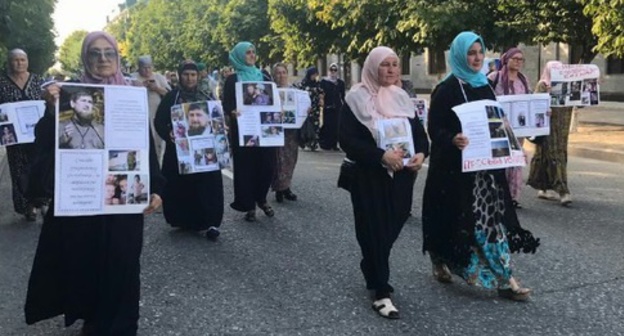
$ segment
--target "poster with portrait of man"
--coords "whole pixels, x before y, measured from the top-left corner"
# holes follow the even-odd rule
[[[39,120],[43,115],[45,111],[45,102],[40,100],[38,101],[25,101],[10,103],[0,104],[0,146],[8,146],[29,143],[35,142],[34,129]]]
[[[62,83],[60,96],[56,103],[55,123],[56,129],[55,192],[54,211],[56,216],[77,216],[128,213],[142,213],[146,205],[133,204],[127,201],[126,191],[128,183],[128,178],[131,174],[145,176],[144,184],[149,185],[149,115],[145,88],[122,86],[104,86],[74,83]]]

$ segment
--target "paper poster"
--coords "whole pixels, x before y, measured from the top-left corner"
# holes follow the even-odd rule
[[[411,98],[411,100],[414,106],[415,115],[420,121],[423,126],[423,127],[427,128],[428,112],[427,101],[423,99],[417,98]]]
[[[56,216],[83,216],[107,214],[121,214],[142,213],[149,203],[149,117],[146,89],[141,87],[117,86],[105,86],[62,83],[60,97],[56,104],[56,142],[54,212]]]
[[[415,155],[415,151],[410,123],[407,118],[391,118],[389,119],[380,119],[377,121],[378,139],[378,147],[385,151],[392,149],[403,152],[403,165],[407,164],[411,158]]]
[[[19,102],[0,104],[0,146],[9,146],[19,144],[30,143],[34,142],[34,129],[39,120],[43,115],[45,111],[45,103],[41,100],[35,100],[31,101],[21,101]]]
[[[218,170],[230,166],[230,150],[226,132],[223,110],[220,101],[201,101],[171,106],[171,113],[172,125],[178,162],[178,170],[180,174],[191,174]]]
[[[547,113],[550,109],[550,95],[545,93],[540,94],[530,94],[510,95],[498,96],[497,99],[501,105],[510,123],[514,133],[518,137],[523,137],[542,136],[550,134],[550,118]]]
[[[519,166],[525,166],[525,156],[500,103],[490,100],[482,100],[463,104],[453,108],[461,123],[463,134],[469,139],[469,144],[462,150],[462,172],[470,172]]]
[[[563,64],[555,67],[551,70],[551,106],[555,107],[564,106],[582,106],[599,105],[600,96],[598,80],[600,76],[600,71],[597,65],[591,64],[577,64],[571,65],[567,64]]]
[[[275,83],[271,82],[236,82],[236,95],[237,105],[240,116],[238,117],[239,139],[240,146],[249,147],[279,147],[284,145],[284,131],[281,102]]]
[[[284,129],[300,129],[308,116],[308,111],[311,106],[311,102],[308,91],[286,88],[279,88],[278,91],[282,105],[283,125]]]

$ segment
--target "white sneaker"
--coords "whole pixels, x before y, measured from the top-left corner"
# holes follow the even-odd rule
[[[567,193],[561,195],[561,199],[560,202],[562,206],[568,206],[571,202],[572,204],[572,199],[571,194]]]
[[[558,196],[557,193],[552,190],[546,190],[548,191],[540,190],[539,189],[537,197],[541,199],[550,200],[556,200],[559,198],[559,194]]]

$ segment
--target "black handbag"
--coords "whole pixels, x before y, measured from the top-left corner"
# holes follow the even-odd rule
[[[342,163],[340,168],[340,172],[337,184],[338,187],[350,192],[352,186],[355,181],[356,176],[356,171],[357,167],[355,162],[345,158]]]
[[[300,129],[299,130],[298,139],[300,146],[303,146],[307,144],[316,140],[316,131],[313,122],[312,118],[307,118]]]

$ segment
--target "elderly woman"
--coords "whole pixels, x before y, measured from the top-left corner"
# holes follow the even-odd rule
[[[298,142],[296,129],[284,129],[284,146],[277,149],[277,160],[275,177],[272,184],[272,188],[275,192],[276,201],[281,203],[286,199],[290,201],[297,201],[297,196],[290,190],[294,171],[298,157]],[[273,76],[278,87],[283,88],[293,87],[288,83],[288,70],[285,64],[281,63],[277,63],[273,68]]]
[[[29,281],[25,308],[26,322],[30,324],[59,315],[65,315],[65,326],[71,325],[78,319],[84,320],[83,335],[136,335],[138,327],[140,288],[140,256],[142,247],[144,218],[142,214],[130,214],[66,217],[58,217],[50,210],[45,217]],[[118,47],[114,38],[103,32],[92,32],[85,37],[82,47],[81,59],[85,67],[80,82],[85,84],[108,85],[127,85],[120,69],[120,60]],[[55,121],[54,105],[59,97],[60,89],[58,85],[49,85],[43,94],[47,104],[46,114],[37,125],[35,142],[37,154],[31,173],[31,180],[38,178],[38,193],[51,197],[54,193]],[[164,180],[160,174],[156,153],[150,135],[150,179],[151,201],[143,214],[149,214],[160,206],[161,200],[159,196]]]
[[[28,71],[28,56],[22,49],[14,49],[9,52],[8,57],[8,72],[0,76],[0,104],[9,103],[27,100],[37,100],[41,99],[41,86],[44,80],[39,76]],[[20,144],[6,147],[6,153],[9,165],[10,173],[12,184],[12,192],[14,211],[19,214],[24,215],[27,221],[35,221],[37,214],[36,209],[32,201],[25,196],[26,190],[27,174],[34,150],[34,144]]]
[[[546,137],[538,137],[539,140],[536,145],[536,150],[531,162],[530,168],[530,172],[527,184],[538,190],[538,197],[542,199],[553,200],[559,200],[561,205],[568,206],[572,201],[572,197],[569,190],[567,180],[567,152],[569,131],[573,107],[551,107],[552,113],[550,124],[550,134]],[[550,61],[546,65],[536,88],[535,92],[550,92],[551,86],[551,71],[553,67],[562,65],[559,61]]]
[[[527,94],[531,92],[529,81],[527,77],[520,71],[524,64],[524,57],[522,51],[517,48],[510,48],[501,58],[502,68],[498,71],[494,71],[488,75],[488,79],[493,82],[494,90],[497,96],[504,95]],[[508,180],[513,205],[517,208],[521,208],[519,198],[523,182],[522,167],[512,167],[506,169],[506,176]],[[521,147],[524,142],[524,138],[518,138]]]
[[[222,221],[224,209],[223,182],[220,169],[215,171],[184,175],[180,175],[171,115],[171,109],[173,105],[211,100],[210,96],[198,89],[199,73],[196,63],[189,61],[181,63],[178,72],[180,80],[180,85],[164,97],[158,108],[155,119],[155,127],[160,137],[167,139],[162,171],[168,182],[163,192],[163,207],[165,219],[171,226],[198,231],[206,230],[206,237],[212,240],[216,239],[220,233],[219,228]]]
[[[399,318],[399,313],[389,297],[394,290],[389,283],[389,258],[391,249],[410,213],[411,199],[415,177],[428,153],[428,139],[423,127],[415,116],[413,106],[407,94],[397,85],[400,81],[400,71],[399,58],[392,49],[385,47],[377,47],[371,51],[364,63],[361,83],[353,87],[346,96],[346,102],[341,113],[339,140],[341,147],[346,153],[347,159],[356,164],[352,167],[347,189],[350,191],[355,221],[356,237],[362,252],[362,258],[360,265],[367,287],[374,296],[373,309],[383,317],[393,319]],[[406,165],[403,164],[403,153],[392,149],[386,150],[380,149],[377,143],[378,137],[377,121],[389,118],[406,119],[411,126],[415,153]]]
[[[255,47],[250,42],[239,42],[231,51],[229,55],[230,62],[236,72],[227,78],[224,86],[223,101],[223,109],[230,117],[230,142],[233,153],[234,167],[234,201],[229,205],[235,210],[245,213],[245,220],[252,222],[256,220],[256,205],[260,208],[267,217],[274,217],[274,211],[267,201],[267,196],[274,174],[276,158],[276,149],[271,147],[247,147],[239,144],[238,122],[237,118],[239,114],[236,101],[235,84],[239,81],[271,81],[270,77],[265,76],[255,65],[256,57]]]
[[[310,123],[313,125],[314,133],[309,139],[300,139],[300,146],[303,148],[308,147],[311,151],[315,151],[318,147],[318,143],[321,120],[321,110],[324,105],[324,93],[319,81],[319,70],[315,67],[311,67],[306,70],[306,74],[304,78],[298,86],[299,89],[308,91],[311,101],[311,106],[312,108],[306,121],[306,123]]]
[[[431,140],[431,155],[423,202],[423,215],[424,251],[429,252],[433,265],[434,278],[443,283],[452,282],[451,272],[460,276],[469,284],[498,290],[500,296],[513,300],[523,301],[529,299],[530,289],[521,287],[512,275],[510,253],[515,251],[534,252],[539,243],[529,232],[521,228],[513,206],[504,170],[489,170],[462,174],[462,150],[469,145],[469,139],[462,132],[460,121],[452,109],[467,102],[487,99],[496,100],[495,95],[485,75],[480,72],[484,58],[485,45],[481,37],[471,32],[461,32],[453,41],[450,51],[451,72],[433,91],[429,116],[428,129]]]

